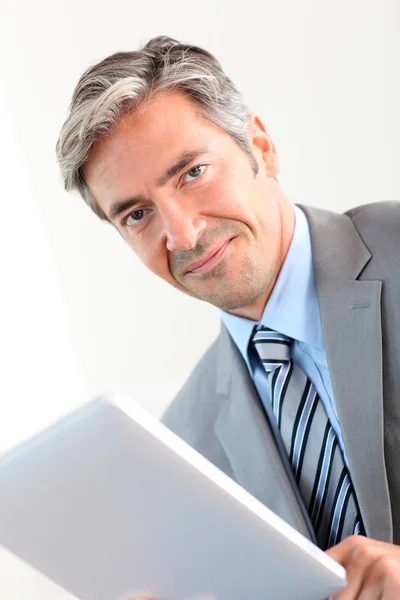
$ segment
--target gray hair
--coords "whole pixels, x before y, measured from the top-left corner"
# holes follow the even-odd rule
[[[87,70],[80,79],[73,94],[68,117],[63,126],[55,149],[66,191],[77,190],[87,203],[100,218],[108,220],[91,193],[85,180],[82,168],[89,158],[94,143],[110,133],[124,114],[131,113],[156,94],[175,90],[187,95],[198,107],[200,113],[229,134],[248,155],[255,174],[259,168],[250,146],[248,136],[249,112],[239,92],[223,71],[218,61],[208,52],[196,46],[186,45],[163,35],[152,39],[140,50],[113,54]]]

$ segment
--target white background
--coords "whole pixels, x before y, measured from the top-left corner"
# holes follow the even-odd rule
[[[1,299],[0,303],[0,450],[12,445],[93,395],[109,390],[128,392],[157,416],[161,413],[219,329],[218,310],[183,295],[146,271],[111,227],[98,221],[78,197],[68,196],[62,189],[53,150],[76,81],[86,67],[114,51],[135,49],[154,35],[166,34],[207,48],[219,58],[223,66],[242,91],[250,107],[261,115],[281,155],[281,184],[291,200],[339,211],[367,202],[400,199],[400,90],[399,79],[400,33],[400,5],[398,0],[337,0],[333,3],[323,0],[248,0],[242,3],[231,0],[192,2],[175,0],[163,1],[35,0],[0,0],[0,173],[2,208],[0,222]],[[39,600],[66,598],[56,588],[3,553],[0,557],[0,596],[9,599]]]

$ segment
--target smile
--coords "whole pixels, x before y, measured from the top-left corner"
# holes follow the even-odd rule
[[[230,238],[225,242],[218,248],[214,249],[205,256],[200,260],[196,262],[191,264],[185,271],[184,275],[199,274],[206,273],[216,266],[221,259],[223,258],[230,243],[234,238]]]

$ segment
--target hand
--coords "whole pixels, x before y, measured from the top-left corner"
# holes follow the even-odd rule
[[[348,584],[345,590],[334,596],[329,600],[399,600],[400,596],[400,547],[390,544],[369,539],[361,535],[349,537],[339,544],[329,549],[326,553],[345,568],[347,573]]]

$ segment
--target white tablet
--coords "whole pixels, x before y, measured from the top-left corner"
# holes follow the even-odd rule
[[[127,397],[116,397],[90,403],[0,459],[0,544],[33,566],[81,600],[118,600],[149,593],[158,600],[185,600],[202,594],[213,595],[219,600],[302,600],[322,600],[345,588],[345,570]]]

